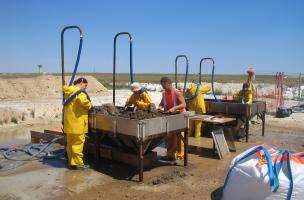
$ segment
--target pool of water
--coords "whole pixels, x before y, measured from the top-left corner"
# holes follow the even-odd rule
[[[30,132],[31,130],[42,131],[45,129],[49,129],[53,130],[59,127],[61,123],[52,123],[50,124],[41,124],[26,126],[28,125],[22,126],[10,127],[0,128],[0,148],[4,148],[16,146],[24,144],[27,144],[31,142],[31,137]]]

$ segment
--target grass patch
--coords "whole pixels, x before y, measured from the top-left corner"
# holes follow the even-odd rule
[[[18,122],[17,118],[16,117],[12,117],[11,120],[11,122],[17,124]]]

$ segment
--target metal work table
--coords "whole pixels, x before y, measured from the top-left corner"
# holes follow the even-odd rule
[[[138,165],[139,181],[143,182],[143,172],[144,164],[143,162],[145,154],[161,144],[166,137],[170,134],[177,134],[183,140],[185,152],[184,166],[187,166],[188,156],[188,113],[181,113],[172,115],[142,120],[132,119],[100,114],[89,114],[89,131],[95,135],[95,161],[98,165],[100,156],[100,146],[102,142],[106,141],[106,143],[114,147],[130,153],[138,155]],[[180,134],[181,130],[185,133],[184,137]]]
[[[252,117],[256,116],[262,120],[262,136],[264,136],[265,130],[265,122],[266,106],[266,102],[264,101],[254,101],[251,105],[239,103],[238,101],[228,100],[222,100],[218,101],[211,99],[205,99],[206,108],[207,114],[213,115],[217,115],[222,114],[232,116],[236,118],[240,119],[244,118],[245,120],[246,142],[248,142],[249,134],[249,121]]]

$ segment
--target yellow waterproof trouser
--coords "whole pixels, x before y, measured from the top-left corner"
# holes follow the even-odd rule
[[[167,156],[173,158],[180,160],[183,160],[184,158],[184,145],[183,141],[179,138],[177,134],[171,134],[167,139]],[[181,134],[184,138],[184,132],[181,132]]]
[[[194,137],[197,138],[201,137],[201,130],[202,122],[198,120],[190,120],[189,125],[189,135],[190,137],[193,136],[193,130],[194,132]]]
[[[85,134],[67,134],[67,150],[68,158],[70,166],[77,165],[83,165],[83,149],[85,141]]]

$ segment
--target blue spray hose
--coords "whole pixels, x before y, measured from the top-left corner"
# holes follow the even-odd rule
[[[216,101],[219,101],[216,96],[215,94],[214,87],[214,72],[215,68],[213,65],[212,70],[211,83],[212,88],[212,92],[214,97]]]
[[[20,161],[27,161],[31,160],[35,158],[57,158],[63,156],[65,152],[64,150],[61,151],[57,154],[52,153],[49,151],[47,151],[45,150],[57,141],[63,138],[63,136],[61,137],[57,137],[50,141],[49,143],[45,144],[33,144],[28,146],[28,148],[23,148],[9,149],[5,151],[4,152],[3,154],[5,158],[9,160]],[[14,151],[20,151],[29,154],[29,157],[25,158],[20,158],[12,156],[11,153]],[[33,149],[35,149],[38,151],[33,151]]]
[[[73,73],[72,72],[72,76],[70,80],[69,85],[70,87],[73,83],[77,72],[78,67],[81,54],[83,40],[82,36],[80,39],[78,51],[77,57]]]
[[[134,81],[133,68],[132,53],[133,53],[132,50],[132,41],[130,44],[130,75],[131,83],[135,82]]]
[[[214,87],[214,76],[215,66],[215,62],[213,58],[202,58],[200,61],[199,76],[199,81],[200,85],[202,80],[201,79],[202,63],[205,60],[211,60],[212,62],[212,67],[211,82],[212,92],[214,97],[216,101],[219,101],[216,96],[215,94]]]

